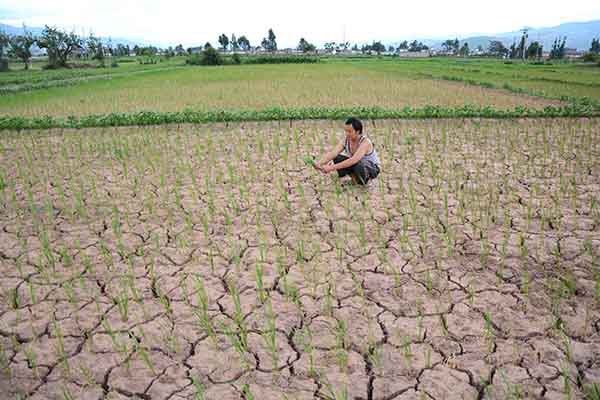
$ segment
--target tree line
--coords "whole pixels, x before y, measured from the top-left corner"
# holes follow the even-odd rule
[[[87,59],[98,60],[103,67],[107,56],[122,56],[129,55],[132,50],[129,45],[118,44],[114,47],[110,44],[106,45],[103,40],[91,33],[88,37],[84,38],[74,32],[69,32],[46,25],[42,32],[39,36],[35,36],[24,27],[23,34],[10,35],[0,30],[0,70],[8,69],[7,57],[13,57],[23,62],[25,70],[30,67],[34,45],[45,50],[48,57],[47,69],[67,67],[69,58],[76,54]],[[139,47],[135,46],[134,51],[140,52]],[[144,51],[152,52],[152,48],[150,47]]]
[[[246,52],[248,51],[262,49],[268,52],[273,52],[278,51],[277,38],[272,28],[268,30],[267,36],[263,38],[259,46],[253,47],[248,39],[245,35],[236,38],[235,34],[232,34],[230,39],[226,34],[221,34],[218,39],[220,45],[220,49],[225,52],[230,51],[236,52],[241,50]],[[296,49],[305,53],[316,51],[316,46],[308,41],[303,37],[301,37]],[[208,42],[205,49],[210,45]]]
[[[518,42],[514,41],[508,48],[500,41],[495,40],[490,42],[488,49],[490,55],[498,56],[510,59],[542,59],[544,53],[542,44],[538,41],[533,41],[527,44],[528,35],[527,29],[523,29],[521,37]],[[548,54],[550,59],[556,60],[563,59],[566,55],[566,46],[567,36],[555,38]],[[600,52],[600,42],[598,38],[592,39],[590,48],[584,56],[584,60],[589,59],[595,60]]]
[[[60,29],[46,25],[40,36],[35,36],[24,27],[23,34],[10,35],[0,31],[0,71],[9,69],[7,57],[13,57],[23,62],[25,70],[29,68],[32,57],[32,49],[34,45],[46,51],[48,58],[47,68],[68,67],[67,60],[74,55],[98,61],[103,67],[107,56],[127,56],[132,54],[152,57],[160,53],[167,57],[178,55],[192,55],[194,48],[184,49],[182,45],[162,49],[152,46],[133,46],[119,44],[112,46],[93,34],[84,38],[73,32],[69,33]],[[507,47],[499,40],[491,40],[486,51],[488,55],[512,59],[541,59],[544,53],[542,44],[537,41],[527,42],[528,37],[527,29],[523,29],[521,38]],[[364,44],[359,48],[356,43],[351,47],[349,42],[338,43],[334,42],[325,42],[324,49],[326,53],[343,52],[349,49],[368,54],[390,52],[418,52],[430,50],[428,46],[416,40],[409,42],[405,40],[397,46],[386,47],[381,41],[374,41],[370,44]],[[246,35],[221,34],[218,38],[219,48],[224,52],[231,51],[235,53],[241,51],[245,52],[262,49],[268,52],[276,52],[278,48],[276,33],[270,28],[258,47],[253,47]],[[459,39],[448,39],[440,45],[445,54],[467,56],[472,53],[467,42],[460,43]],[[555,39],[549,52],[550,59],[561,59],[565,57],[566,49],[566,37]],[[303,37],[299,40],[296,50],[305,53],[315,52],[318,48]],[[597,38],[592,40],[588,58],[595,60],[600,52],[600,40]],[[208,41],[200,50],[212,52],[212,45]],[[486,53],[479,45],[479,54]],[[215,57],[211,52],[210,57]]]

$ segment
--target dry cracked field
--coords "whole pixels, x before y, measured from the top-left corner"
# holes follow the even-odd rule
[[[457,120],[366,122],[383,163],[382,174],[366,188],[341,185],[336,176],[317,173],[301,161],[306,154],[318,155],[343,134],[342,121],[284,122],[1,133],[0,144],[0,392],[3,398],[60,399],[431,399],[582,398],[585,386],[600,379],[600,120]]]

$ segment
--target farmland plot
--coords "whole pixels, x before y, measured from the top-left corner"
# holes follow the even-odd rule
[[[512,93],[505,90],[485,88],[468,84],[428,79],[417,79],[401,71],[379,71],[348,64],[290,65],[253,65],[218,67],[181,68],[122,76],[114,76],[110,79],[83,81],[75,86],[58,87],[4,95],[0,97],[0,114],[13,116],[41,117],[46,115],[59,116],[79,116],[117,112],[156,111],[162,112],[177,111],[187,108],[198,110],[257,110],[273,107],[291,108],[310,107],[344,107],[375,106],[390,109],[399,109],[407,106],[422,107],[427,105],[457,107],[467,104],[483,106],[493,106],[500,109],[513,109],[518,106],[540,109],[550,105],[560,106],[565,102]]]
[[[323,175],[305,164],[305,157],[321,153],[343,133],[340,121],[285,122],[2,133],[0,148],[0,393],[31,398],[258,399],[343,399],[582,398],[585,386],[600,379],[600,119],[562,119],[558,120],[491,120],[379,121],[367,123],[366,132],[373,138],[383,163],[381,175],[366,188],[342,185],[335,175]]]

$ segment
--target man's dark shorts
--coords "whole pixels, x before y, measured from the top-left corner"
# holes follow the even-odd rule
[[[357,163],[350,167],[338,170],[338,176],[341,177],[345,176],[353,172],[357,177],[359,181],[363,185],[367,183],[369,179],[376,178],[380,172],[379,168],[376,164],[369,160],[365,160],[364,158]],[[348,159],[349,157],[342,154],[338,154],[334,160],[334,165]]]

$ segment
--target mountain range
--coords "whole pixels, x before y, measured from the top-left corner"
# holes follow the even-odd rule
[[[528,27],[528,42],[537,41],[541,43],[546,50],[550,50],[555,39],[558,38],[566,37],[566,47],[573,48],[584,51],[589,49],[593,38],[600,38],[600,20],[593,20],[585,22],[570,22],[551,27],[536,28]],[[481,45],[486,50],[491,40],[498,40],[508,47],[514,42],[518,43],[522,34],[520,30],[490,35],[463,37],[457,37],[461,43],[467,42],[470,49],[474,49]],[[454,39],[454,37],[448,37],[444,39],[414,39],[422,42],[430,47],[439,49],[446,39]],[[397,46],[400,42],[392,44]]]

